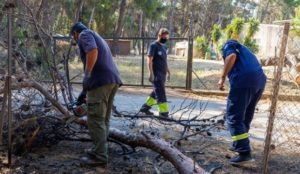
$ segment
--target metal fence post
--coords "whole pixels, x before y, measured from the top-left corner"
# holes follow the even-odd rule
[[[144,86],[144,75],[145,71],[144,73],[145,69],[144,71],[145,67],[144,69],[145,63],[145,54],[144,56],[145,52],[145,41],[143,37],[142,39],[142,74],[141,81],[141,85]]]
[[[11,97],[12,99],[11,88],[11,82],[12,64],[12,32],[13,34],[12,28],[12,24],[13,20],[12,17],[13,9],[15,6],[13,2],[6,2],[8,3],[4,5],[8,10],[8,53],[7,68],[8,74],[6,78],[7,86],[7,99],[8,117],[8,164],[9,168],[11,165],[12,147],[12,127],[11,129],[12,121],[12,104]]]
[[[193,37],[189,36],[188,41],[188,56],[187,63],[186,80],[186,90],[191,90],[192,84],[192,77],[193,61]]]
[[[263,162],[263,173],[266,174],[268,173],[268,163],[270,151],[270,144],[271,144],[273,128],[277,106],[277,102],[279,93],[280,83],[282,75],[282,70],[284,65],[287,42],[290,25],[289,23],[285,23],[284,25],[283,36],[282,36],[280,52],[278,65],[276,73],[274,79],[273,90],[273,94],[271,100],[270,113],[268,123],[267,131],[265,141],[264,151]]]

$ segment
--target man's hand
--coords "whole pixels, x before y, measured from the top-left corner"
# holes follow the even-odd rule
[[[82,91],[79,95],[77,99],[77,104],[80,105],[81,105],[81,104],[86,102],[86,91],[82,90]]]
[[[149,80],[152,84],[153,83],[155,79],[154,74],[152,73],[150,73]]]
[[[169,70],[167,73],[167,80],[169,83],[170,80],[170,75],[171,77],[170,72]]]
[[[83,79],[83,89],[84,91],[88,91],[89,87],[88,83],[90,76],[91,78],[91,73],[89,72],[85,72],[85,75]]]
[[[218,86],[219,90],[224,91],[225,89],[224,85],[225,81],[225,77],[221,77],[218,83]]]

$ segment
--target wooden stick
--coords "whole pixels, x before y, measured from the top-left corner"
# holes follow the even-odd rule
[[[288,36],[290,25],[289,23],[285,23],[281,43],[280,56],[277,69],[274,80],[275,80],[273,88],[273,93],[271,101],[270,112],[268,123],[267,132],[265,140],[264,154],[263,159],[263,174],[267,174],[268,172],[268,163],[270,151],[270,146],[272,138],[273,128],[275,117],[276,116],[277,104],[279,94],[279,90],[282,73],[283,65],[284,67],[286,49]]]

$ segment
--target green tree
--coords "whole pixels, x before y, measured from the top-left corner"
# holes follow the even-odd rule
[[[295,8],[295,14],[292,20],[292,26],[294,27],[291,27],[289,34],[292,37],[300,36],[300,28],[299,30],[300,22],[300,6],[299,6]]]
[[[221,26],[217,24],[214,24],[213,27],[211,34],[211,37],[214,44],[218,44],[219,41],[222,36],[222,31],[221,33],[222,29],[221,31]]]
[[[214,50],[216,53],[217,59],[219,56],[219,40],[221,39],[222,35],[222,30],[220,25],[216,24],[214,24],[213,27],[211,34],[211,38],[213,42]]]
[[[236,34],[238,36],[240,35],[243,29],[243,28],[245,21],[243,18],[236,17],[238,18],[234,18],[231,23],[232,30],[232,34]]]
[[[248,25],[247,28],[246,35],[244,41],[244,45],[248,47],[249,49],[255,53],[257,53],[259,51],[259,47],[258,46],[253,38],[254,34],[259,30],[259,21],[257,19],[253,18],[246,24]]]
[[[206,37],[203,35],[204,36],[199,36],[195,38],[195,48],[199,51],[201,56],[204,57],[206,52],[207,52],[209,44],[209,43]]]

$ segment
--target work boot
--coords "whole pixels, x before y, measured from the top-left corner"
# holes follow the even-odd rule
[[[248,163],[253,162],[255,161],[253,157],[252,159],[251,153],[249,152],[245,153],[240,153],[240,154],[236,156],[231,158],[229,161],[230,164],[233,165],[242,165]]]
[[[141,108],[139,112],[142,113],[146,115],[152,115],[150,116],[154,115],[154,113],[150,111],[151,107],[145,104],[141,107]]]
[[[235,147],[231,146],[228,150],[229,150],[233,152],[235,152]]]
[[[92,155],[87,155],[80,158],[80,164],[83,168],[84,166],[99,167],[106,168],[107,164],[108,163],[100,160],[96,157]]]
[[[87,148],[89,149],[84,149],[84,151],[86,155],[87,156],[96,157],[96,153],[95,155],[93,148]]]
[[[162,117],[167,117],[165,118],[169,117],[169,112],[162,112],[164,113],[159,113],[159,116]]]

